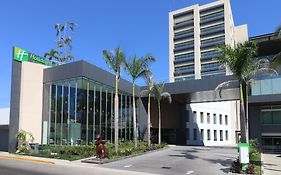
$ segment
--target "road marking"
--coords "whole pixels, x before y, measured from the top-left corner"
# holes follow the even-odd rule
[[[40,163],[55,164],[55,162],[44,160],[40,160],[26,157],[22,157],[12,156],[0,156],[0,158],[6,159],[10,159],[21,160],[35,162]]]
[[[128,168],[132,166],[131,164],[129,165],[125,165],[124,168]]]
[[[188,171],[186,174],[188,175],[194,173],[194,171]]]

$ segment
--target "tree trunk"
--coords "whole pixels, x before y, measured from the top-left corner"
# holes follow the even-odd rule
[[[135,101],[135,85],[133,81],[133,128],[134,142],[135,149],[137,146],[137,135],[136,120],[136,116]]]
[[[241,134],[241,138],[240,142],[245,143],[246,143],[246,122],[245,117],[246,119],[245,111],[244,96],[243,90],[243,86],[242,81],[239,86],[240,94],[240,122]]]
[[[149,147],[151,144],[151,139],[150,126],[151,128],[150,119],[150,94],[149,92],[148,99],[148,111],[147,126],[147,131],[148,139],[147,137],[148,145]]]
[[[245,133],[246,131],[245,135],[246,139],[246,143],[249,143],[249,123],[248,125],[249,117],[249,112],[248,97],[248,86],[245,82],[245,103],[246,107],[245,114],[246,112],[245,118],[246,116],[245,121]]]
[[[114,130],[115,128],[114,134],[114,138],[115,152],[117,153],[119,148],[118,137],[119,139],[118,132],[118,121],[119,115],[118,117],[119,111],[118,111],[119,106],[118,91],[118,76],[116,76],[115,96],[114,111],[115,116],[114,117]]]
[[[158,128],[159,126],[158,133],[158,144],[161,144],[161,112],[160,101],[158,101],[158,109],[159,121],[159,125]]]

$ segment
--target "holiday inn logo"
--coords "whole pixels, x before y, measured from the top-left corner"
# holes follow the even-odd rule
[[[28,61],[28,55],[30,53],[25,50],[20,48],[14,47],[14,59],[21,62],[24,61]]]
[[[46,60],[46,59],[29,52],[23,49],[16,47],[14,47],[13,54],[13,59],[19,62],[31,62],[41,64],[48,66],[54,66],[57,64],[49,60]]]

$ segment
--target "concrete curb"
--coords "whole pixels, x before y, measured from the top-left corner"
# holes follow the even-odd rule
[[[171,147],[167,146],[166,147],[159,149],[145,152],[131,155],[127,156],[114,159],[100,159],[92,158],[82,159],[81,162],[84,163],[99,164],[111,163],[112,162],[126,159],[138,156],[144,155],[146,154],[155,152],[164,150],[169,148]]]
[[[264,166],[263,153],[261,153],[261,174],[264,174]]]
[[[18,156],[10,156],[12,155],[2,156],[0,154],[0,158],[6,159],[10,159],[21,160],[35,162],[40,163],[55,164],[55,162],[46,160],[35,159],[28,157],[24,156],[26,157]]]

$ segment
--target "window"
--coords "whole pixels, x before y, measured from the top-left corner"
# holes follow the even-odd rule
[[[228,141],[228,131],[226,129],[225,134],[225,140]]]
[[[217,130],[214,130],[214,141],[217,141]]]
[[[216,123],[217,118],[216,120],[216,114],[213,114],[213,124],[217,124]]]
[[[225,125],[228,125],[228,117],[229,116],[225,115]]]
[[[210,124],[210,113],[207,113],[207,123]]]
[[[223,141],[223,130],[220,130],[220,141]]]
[[[200,112],[200,119],[201,123],[204,123],[204,116],[203,112]]]
[[[208,128],[207,133],[207,140],[211,140],[210,134],[210,130]]]
[[[190,140],[190,129],[188,128],[186,128],[186,139],[189,140]]]
[[[187,109],[187,118],[186,122],[190,122],[189,111]]]
[[[219,123],[221,126],[223,122],[222,121],[222,114],[220,114],[219,117]]]
[[[272,124],[281,124],[281,111],[272,111]]]
[[[197,140],[197,129],[194,128],[193,131],[193,140]]]
[[[197,115],[196,111],[193,111],[193,122],[196,123],[197,123]]]
[[[262,124],[281,124],[281,110],[265,110],[267,111],[262,111],[261,115],[262,117]]]
[[[201,140],[204,140],[204,129],[201,129],[200,132],[201,136]]]

